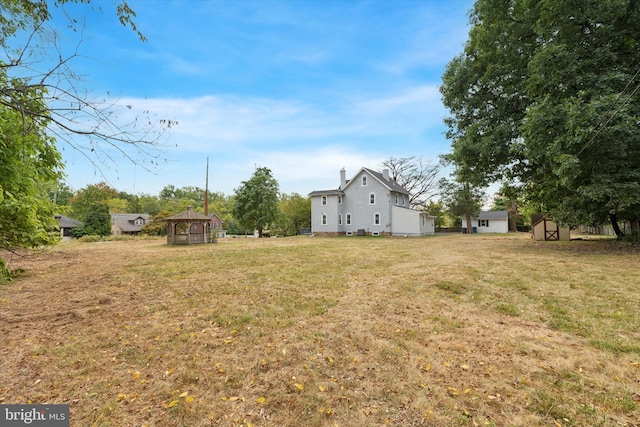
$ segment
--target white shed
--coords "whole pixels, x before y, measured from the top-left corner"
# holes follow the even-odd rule
[[[471,225],[473,232],[482,233],[508,233],[508,211],[504,210],[505,211],[483,211],[479,213],[477,217],[471,217]],[[467,228],[466,218],[462,217],[462,224],[463,230]]]

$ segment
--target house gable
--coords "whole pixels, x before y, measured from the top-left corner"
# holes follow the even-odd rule
[[[138,234],[144,226],[149,222],[149,215],[136,213],[131,214],[123,213],[111,213],[111,230],[113,235],[130,234]]]

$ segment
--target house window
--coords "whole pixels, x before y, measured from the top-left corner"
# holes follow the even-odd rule
[[[136,218],[134,222],[135,225],[144,225],[144,219],[142,218]]]
[[[346,215],[346,223],[347,225],[351,225],[351,215],[352,214],[348,213]]]
[[[371,205],[375,204],[375,193],[370,193],[370,197],[369,202]]]
[[[326,206],[327,204],[327,198],[326,196],[322,196],[321,200],[321,204],[322,206]]]
[[[327,225],[327,214],[322,214],[322,225]]]
[[[398,205],[398,194],[396,194],[395,197],[395,204]]]
[[[367,176],[363,176],[362,179],[362,186],[366,186],[367,184]]]
[[[483,220],[478,220],[478,226],[481,227],[489,227],[489,220],[485,220],[487,219]]]
[[[338,219],[338,224],[341,225],[342,225],[342,214],[339,214]]]
[[[338,197],[338,204],[342,204],[342,197],[340,194]]]
[[[374,224],[376,225],[380,225],[380,215],[379,213],[375,213],[374,216]]]

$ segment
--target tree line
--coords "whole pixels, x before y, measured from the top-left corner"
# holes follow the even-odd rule
[[[60,184],[50,190],[49,197],[54,200],[58,212],[84,223],[72,231],[72,236],[94,235],[105,236],[111,233],[111,213],[142,213],[149,214],[152,221],[143,227],[142,234],[162,236],[166,234],[166,218],[190,208],[204,214],[205,190],[196,186],[189,186],[178,188],[173,185],[167,185],[157,195],[131,194],[118,190],[101,181],[73,192],[67,184]],[[224,229],[231,234],[253,233],[256,229],[261,233],[267,226],[273,234],[288,236],[298,234],[300,229],[310,227],[311,209],[310,199],[297,193],[285,194],[279,193],[277,181],[272,177],[269,168],[258,168],[251,179],[242,184],[235,194],[229,196],[219,192],[208,192],[207,197],[209,212],[214,213],[222,220]],[[253,199],[250,194],[260,195]]]

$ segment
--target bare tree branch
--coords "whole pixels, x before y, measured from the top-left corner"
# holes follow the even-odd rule
[[[0,57],[0,104],[19,112],[24,118],[28,118],[47,129],[47,133],[58,141],[81,153],[104,178],[103,169],[118,165],[114,154],[120,156],[152,173],[164,158],[162,150],[167,132],[178,123],[171,119],[160,119],[148,111],[136,111],[132,105],[123,105],[121,101],[107,93],[102,99],[91,96],[82,89],[83,78],[76,73],[71,66],[73,61],[82,57],[79,52],[82,42],[83,24],[73,23],[74,31],[78,26],[81,39],[68,54],[64,54],[56,29],[46,27],[50,15],[33,18],[23,14],[14,26],[18,30],[8,29],[14,32],[31,28],[22,45],[16,48],[9,47],[10,40],[17,40],[10,32],[0,37],[6,58]],[[118,11],[122,25],[130,26],[139,34],[132,20],[135,14],[124,1]],[[6,30],[8,21],[4,18],[1,23]]]
[[[440,172],[440,166],[431,164],[429,161],[423,162],[422,158],[413,157],[397,158],[392,157],[382,162],[381,167],[389,170],[390,176],[393,179],[410,193],[410,207],[415,208],[426,209],[430,199],[439,193],[438,177]]]

